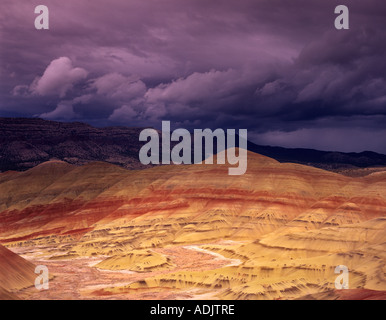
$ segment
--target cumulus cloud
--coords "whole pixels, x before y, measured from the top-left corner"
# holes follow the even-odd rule
[[[71,120],[75,119],[79,116],[74,112],[72,103],[70,102],[61,102],[53,111],[41,114],[40,115],[41,118],[49,120]]]
[[[30,94],[29,86],[27,85],[18,85],[13,88],[12,93],[13,96],[19,96],[28,97]]]
[[[92,80],[91,88],[95,88],[97,94],[107,96],[113,99],[125,100],[130,100],[137,97],[144,96],[146,91],[146,85],[140,80],[136,77],[131,76],[126,77],[121,74],[117,73],[110,73],[102,76],[96,79]]]
[[[162,101],[163,102],[178,102],[186,104],[197,101],[214,100],[231,94],[232,89],[237,85],[237,73],[232,70],[224,71],[210,70],[210,71],[203,73],[196,72],[185,78],[181,78],[166,84],[162,84],[153,89],[149,89],[146,95],[147,100],[151,103]]]
[[[137,112],[130,106],[125,105],[113,111],[113,113],[109,116],[109,120],[110,120],[122,123],[128,123],[133,121],[137,115]]]
[[[60,57],[60,58],[53,60],[48,66],[41,77],[36,77],[30,87],[31,92],[44,96],[51,95],[58,95],[61,99],[66,95],[68,91],[72,89],[75,84],[87,77],[87,71],[82,68],[74,68],[71,60],[67,57]]]
[[[357,29],[348,31],[343,34],[332,31],[326,32],[322,38],[313,40],[300,52],[298,57],[289,68],[278,73],[275,78],[256,90],[256,95],[260,104],[268,104],[273,103],[277,106],[281,106],[279,117],[286,117],[292,112],[292,119],[314,118],[338,115],[352,116],[357,115],[381,114],[386,115],[386,107],[380,108],[376,101],[381,102],[384,95],[382,88],[386,80],[386,75],[384,71],[386,67],[386,62],[383,58],[386,54],[386,47],[381,39],[378,31],[370,32],[365,29]],[[308,112],[312,108],[313,112]]]

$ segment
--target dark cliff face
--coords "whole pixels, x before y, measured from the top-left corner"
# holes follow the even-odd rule
[[[33,167],[43,162],[55,159],[65,161],[72,164],[79,165],[94,161],[103,161],[132,169],[138,169],[149,168],[140,163],[138,156],[139,151],[145,142],[139,142],[139,135],[143,128],[114,127],[96,128],[84,123],[77,122],[67,123],[27,118],[0,118],[0,171],[15,170],[25,170]],[[329,152],[306,149],[290,149],[278,147],[261,146],[248,142],[248,150],[273,158],[281,162],[292,162],[305,164],[330,170],[349,168],[363,168],[375,166],[386,166],[386,156],[372,152],[352,153]]]
[[[0,170],[24,170],[46,161],[54,159],[62,160],[72,164],[80,165],[92,161],[105,161],[128,168],[141,168],[138,158],[138,154],[141,144],[138,139],[141,128],[110,127],[101,129],[82,123],[63,123],[39,119],[7,118],[0,118]]]

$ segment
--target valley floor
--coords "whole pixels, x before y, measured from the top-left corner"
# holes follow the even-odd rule
[[[221,255],[194,245],[188,246],[172,246],[161,249],[152,249],[156,252],[171,258],[174,267],[168,270],[145,272],[137,272],[124,270],[120,271],[104,270],[94,266],[103,260],[103,257],[87,257],[52,260],[56,255],[51,253],[55,247],[24,247],[11,249],[16,253],[36,265],[45,265],[54,277],[49,283],[49,290],[38,291],[35,287],[26,288],[16,293],[19,298],[36,300],[47,299],[157,299],[216,299],[216,294],[219,290],[204,289],[170,290],[165,288],[134,289],[129,292],[113,293],[107,290],[122,287],[152,277],[178,271],[190,271],[203,272],[227,266],[241,264],[240,260],[227,258]]]

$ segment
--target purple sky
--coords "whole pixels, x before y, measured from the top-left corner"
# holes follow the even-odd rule
[[[98,126],[115,125],[160,127],[161,120],[170,120],[175,128],[247,128],[250,140],[257,143],[293,147],[306,147],[326,150],[357,151],[370,150],[386,154],[386,2],[382,0],[191,0],[94,0],[90,1],[68,0],[1,0],[0,8],[0,116],[39,116],[46,119],[66,121],[83,121]],[[40,4],[47,5],[50,11],[50,30],[36,30],[34,26],[34,7]],[[334,8],[340,4],[346,4],[350,10],[350,30],[336,30]]]

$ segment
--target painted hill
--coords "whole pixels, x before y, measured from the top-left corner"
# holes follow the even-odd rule
[[[13,292],[24,288],[34,286],[35,277],[37,276],[34,272],[36,267],[31,263],[11,251],[0,245],[0,300],[13,300],[19,298]]]
[[[75,289],[66,286],[66,280],[57,284],[67,296],[71,294],[86,297],[165,298],[166,293],[173,298],[208,296],[212,298],[241,299],[265,299],[315,297],[324,292],[325,297],[340,298],[334,290],[334,270],[337,265],[346,265],[350,271],[350,289],[376,291],[375,296],[381,296],[386,287],[384,268],[386,257],[386,172],[373,173],[364,177],[354,178],[298,164],[282,163],[270,158],[250,152],[248,156],[248,170],[243,176],[228,176],[228,165],[159,166],[144,170],[128,170],[106,163],[96,162],[77,167],[61,161],[46,162],[24,172],[8,172],[0,174],[0,242],[9,247],[39,248],[44,262],[62,270],[66,264],[73,275],[75,266],[88,260],[81,267],[84,273],[85,264],[95,272],[99,272],[98,279],[103,275],[121,279],[116,284],[110,279],[108,284],[85,283],[76,293],[65,291]],[[47,298],[61,298],[56,290],[56,294],[47,292]],[[32,261],[37,264],[40,258],[34,257]]]

